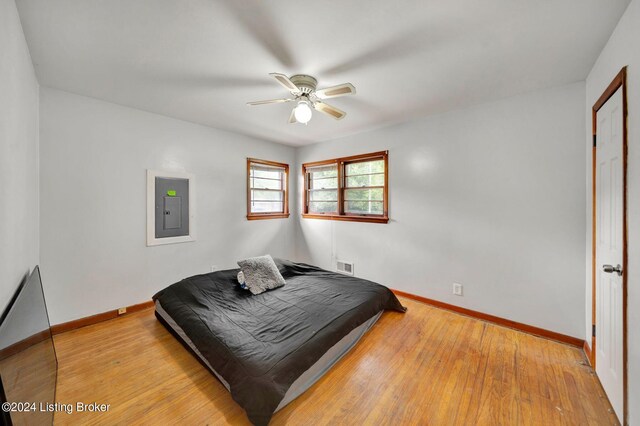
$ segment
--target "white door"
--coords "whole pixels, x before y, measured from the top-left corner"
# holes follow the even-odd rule
[[[623,251],[623,108],[622,89],[618,89],[597,113],[596,158],[596,342],[596,372],[611,403],[619,419],[623,419],[623,283],[622,275]]]

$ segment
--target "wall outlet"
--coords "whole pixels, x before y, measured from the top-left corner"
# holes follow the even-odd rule
[[[463,295],[463,288],[462,284],[457,283],[453,283],[453,288],[452,290],[454,295],[461,296]]]
[[[215,272],[215,271],[219,270],[219,269],[218,265],[212,265],[211,268],[211,272]]]
[[[118,309],[118,315],[122,315],[126,313],[127,312],[127,308],[125,307],[123,307]]]

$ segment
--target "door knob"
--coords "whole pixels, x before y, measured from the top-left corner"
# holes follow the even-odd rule
[[[614,267],[611,265],[606,264],[604,265],[603,266],[603,271],[607,273],[611,273],[615,272],[620,276],[622,276],[623,270],[622,271],[622,267],[619,263],[616,267]]]

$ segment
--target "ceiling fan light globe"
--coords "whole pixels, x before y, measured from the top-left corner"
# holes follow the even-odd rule
[[[307,101],[300,101],[296,107],[294,111],[295,119],[299,122],[305,124],[309,122],[312,116],[312,110]]]

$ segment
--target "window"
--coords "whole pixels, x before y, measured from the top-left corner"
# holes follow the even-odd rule
[[[388,151],[303,164],[303,169],[305,184],[303,217],[337,220],[346,220],[384,223],[388,223]]]
[[[288,200],[288,178],[289,166],[285,164],[248,158],[247,161],[247,219],[252,220],[260,219],[283,218],[289,217]]]
[[[307,173],[309,185],[307,190],[308,198],[308,208],[309,212],[320,213],[331,213],[336,214],[338,211],[338,181],[337,166],[335,165],[316,166],[307,168]]]

